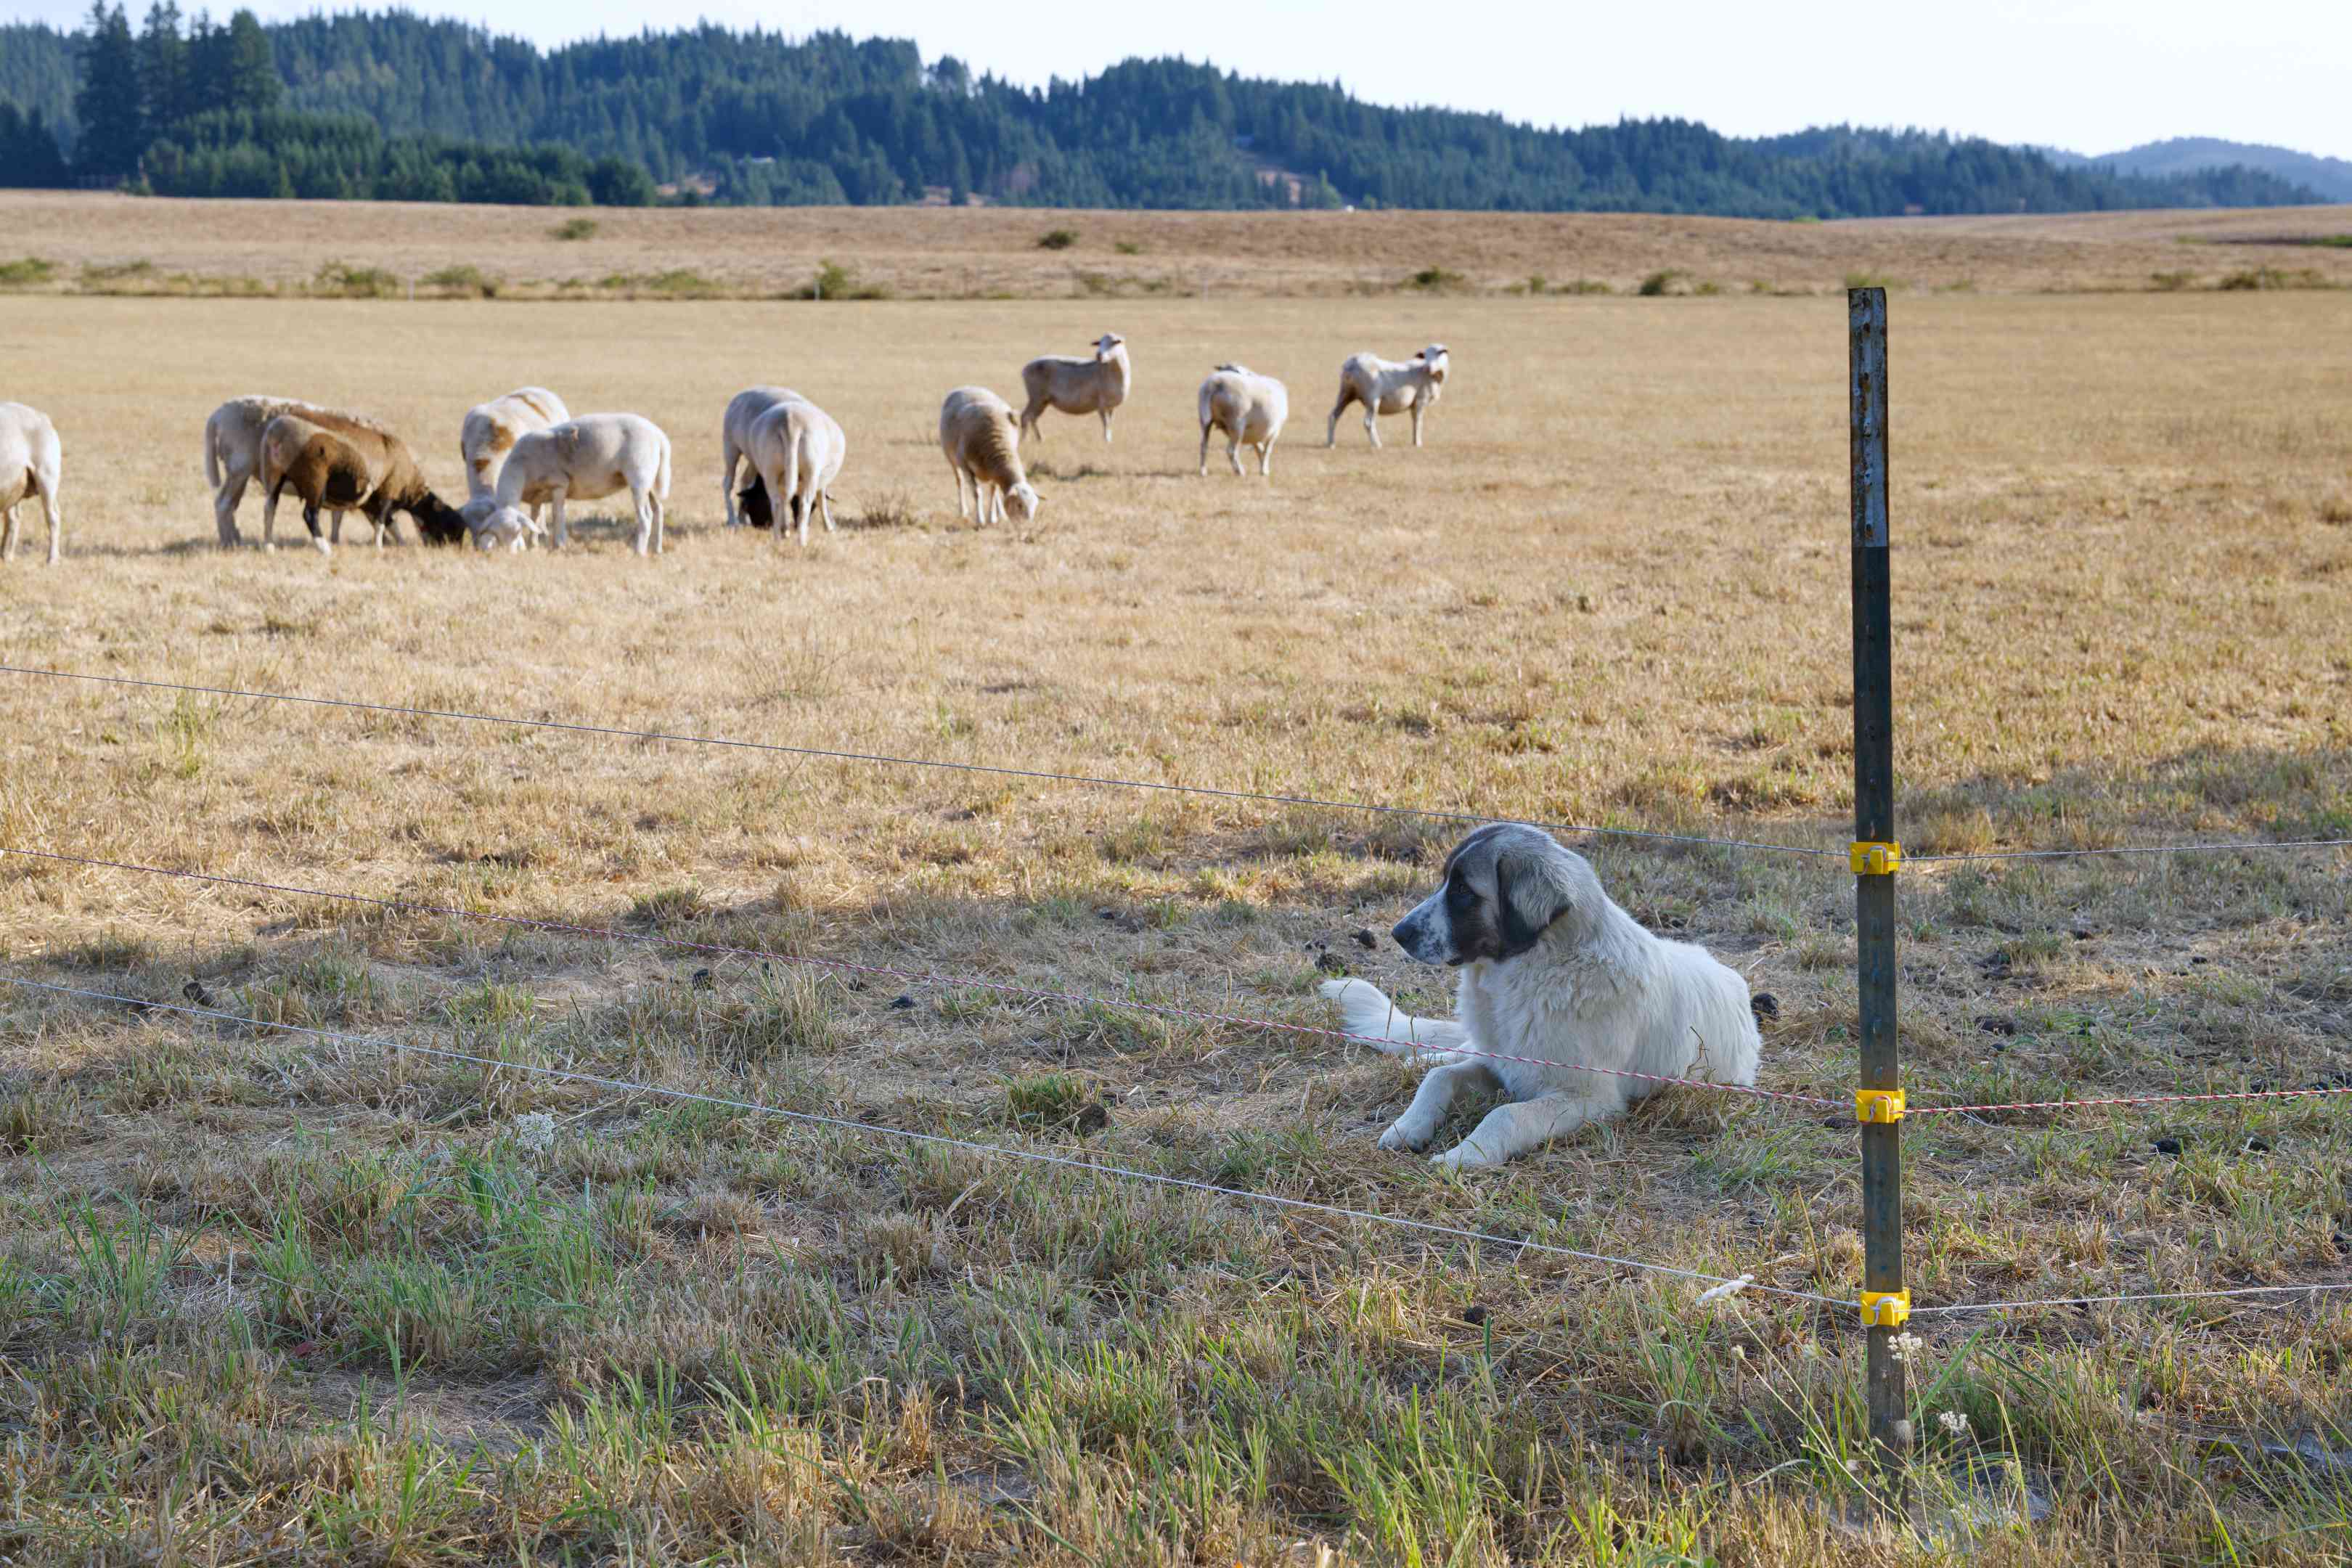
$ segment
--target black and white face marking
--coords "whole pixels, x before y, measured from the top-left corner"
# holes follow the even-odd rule
[[[1391,936],[1404,952],[1422,963],[1456,966],[1474,961],[1511,959],[1531,950],[1553,921],[1570,907],[1566,880],[1550,862],[1568,853],[1539,830],[1494,824],[1470,834],[1449,856],[1441,886],[1392,928]]]

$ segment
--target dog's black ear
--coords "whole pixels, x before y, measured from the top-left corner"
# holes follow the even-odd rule
[[[1496,857],[1496,896],[1500,907],[1499,933],[1505,958],[1515,957],[1530,950],[1551,923],[1574,906],[1573,889],[1559,850],[1548,853],[1514,847]]]

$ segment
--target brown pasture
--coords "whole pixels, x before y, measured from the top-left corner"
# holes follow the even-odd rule
[[[1339,1039],[1007,998],[959,976],[1319,1025],[1318,978],[1343,968],[1440,1009],[1444,984],[1380,942],[1457,831],[1434,819],[5,674],[0,845],[467,910],[446,916],[18,857],[0,858],[0,941],[7,973],[336,1031],[329,1039],[24,993],[0,995],[0,1383],[16,1560],[673,1557],[928,1562],[1885,1562],[1973,1529],[1985,1563],[2201,1560],[2222,1530],[2279,1563],[2341,1553],[2341,1475],[2263,1447],[2351,1448],[2344,1295],[1920,1319],[1917,1536],[1870,1522],[1850,1319],[1753,1292],[1700,1312],[1690,1282],[530,1077],[541,1066],[1032,1150],[1845,1297],[1857,1282],[1853,1132],[1832,1113],[1669,1091],[1614,1126],[1471,1181],[1371,1147],[1412,1075]],[[0,298],[8,395],[47,410],[65,439],[66,562],[0,568],[0,642],[7,665],[1218,790],[1777,842],[1830,858],[1580,837],[1616,896],[1651,926],[1705,942],[1779,998],[1762,1081],[1838,1100],[1853,1079],[1843,300],[1347,294],[1412,258],[1506,281],[1562,234],[1600,247],[1547,271],[1631,279],[1734,225],[1381,216],[1384,242],[1259,250],[1259,219],[1078,215],[1171,274],[1214,256],[1208,298],[786,303]],[[2041,294],[2145,270],[2195,218],[2088,225],[1743,226],[1699,273],[1830,289],[1847,268],[1901,273],[1893,315],[1897,745],[1903,837],[1915,855],[2352,834],[2352,291]],[[2320,852],[1923,865],[1903,875],[1904,1020],[1915,1100],[1980,1102],[2326,1083],[2352,1069],[2352,855]],[[1918,1123],[1907,1222],[1922,1303],[2347,1281],[2344,1104],[2301,1100]],[[464,409],[520,384],[655,419],[677,442],[668,553],[631,557],[621,505],[588,505],[565,552],[215,550],[197,435],[221,397],[281,391],[381,416],[454,494]],[[1066,262],[1021,248],[1045,215],[597,214],[626,266],[782,283],[830,255],[923,293],[964,269],[1044,295]],[[1033,525],[961,522],[932,429],[940,394],[1109,330],[1129,339],[1137,389],[1107,449],[1089,421],[1047,416]],[[767,380],[814,396],[848,432],[836,534],[798,546],[719,525],[718,417],[734,390]],[[304,277],[323,211],[9,199],[34,253]],[[1441,339],[1455,370],[1422,449],[1322,430],[1341,356]],[[1192,388],[1229,359],[1287,380],[1294,412],[1267,482],[1197,473]],[[457,255],[538,276],[548,215],[440,210],[391,225],[368,259],[420,269]],[[397,1056],[384,1039],[500,1058],[502,1069]],[[617,930],[618,939],[491,922],[491,915]]]

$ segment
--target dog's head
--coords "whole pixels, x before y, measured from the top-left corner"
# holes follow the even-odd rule
[[[1442,885],[1393,928],[1391,936],[1407,953],[1423,963],[1456,966],[1475,961],[1508,959],[1528,952],[1557,920],[1580,909],[1594,913],[1606,898],[1589,863],[1538,828],[1503,823],[1480,828],[1463,840],[1448,857]]]

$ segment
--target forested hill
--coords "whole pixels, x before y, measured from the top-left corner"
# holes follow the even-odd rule
[[[726,202],[874,204],[968,197],[1044,205],[1230,208],[1301,205],[1501,210],[1607,210],[1795,217],[2310,202],[2313,193],[2274,175],[2230,167],[2153,177],[2058,164],[2033,152],[1937,135],[1838,128],[1765,140],[1729,139],[1695,122],[1660,119],[1548,132],[1486,114],[1368,105],[1335,85],[1252,80],[1179,60],[1128,60],[1083,81],[1031,89],[972,73],[951,57],[926,64],[913,41],[697,29],[581,43],[549,51],[462,24],[391,12],[194,29],[182,46],[179,14],[163,0],[136,26],[101,4],[81,34],[26,26],[0,26],[0,184],[40,160],[10,153],[52,134],[72,160],[71,177],[178,194],[348,195],[511,200],[651,199],[639,167],[665,186]],[[233,30],[247,67],[263,51],[280,85],[225,98],[186,63],[206,47],[226,60]]]

